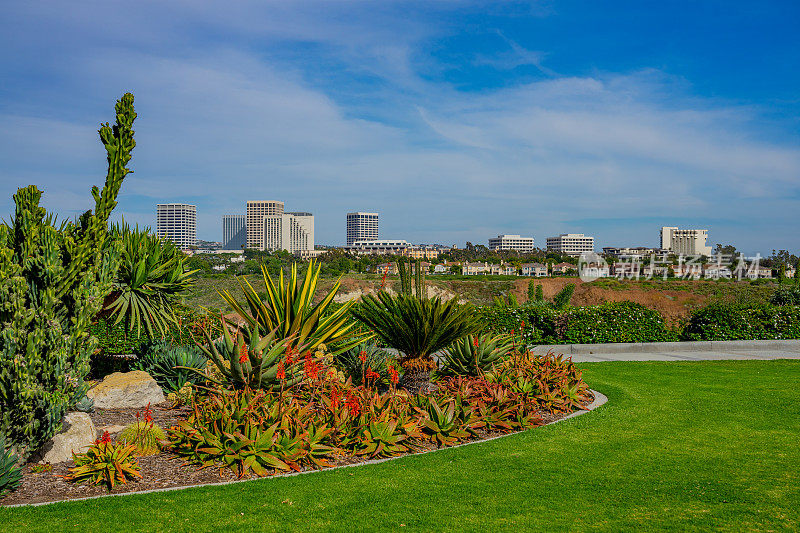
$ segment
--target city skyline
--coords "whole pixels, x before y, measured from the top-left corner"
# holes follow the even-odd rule
[[[0,24],[4,81],[0,86],[0,212],[7,219],[15,189],[32,183],[44,190],[43,205],[71,219],[90,207],[86,192],[104,178],[96,130],[114,99],[125,89],[136,94],[138,116],[132,174],[123,187],[114,219],[154,226],[153,204],[183,202],[198,206],[197,238],[220,241],[219,221],[224,214],[239,212],[240,198],[278,198],[316,214],[316,242],[342,246],[341,214],[363,208],[381,213],[381,234],[414,242],[482,243],[499,234],[531,235],[541,247],[547,237],[567,233],[593,234],[598,246],[655,246],[652,227],[710,227],[709,244],[733,244],[746,253],[768,255],[774,249],[800,250],[795,218],[800,202],[800,102],[796,98],[800,50],[796,45],[800,6],[792,2],[738,2],[645,6],[627,4],[482,2],[444,3],[387,2],[375,9],[359,3],[323,4],[310,3],[179,6],[138,4],[121,9],[116,5],[15,4],[7,6]]]

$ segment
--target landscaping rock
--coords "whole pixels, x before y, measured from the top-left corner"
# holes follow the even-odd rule
[[[79,453],[85,452],[94,442],[97,436],[95,427],[89,415],[81,412],[71,412],[66,415],[63,425],[63,431],[52,438],[42,449],[37,456],[39,462],[55,464],[72,460],[72,452]]]
[[[94,401],[95,408],[107,409],[122,408],[141,408],[149,404],[154,405],[165,401],[164,395],[159,385],[147,372],[138,370],[130,372],[110,374],[101,382],[87,392],[87,396]]]

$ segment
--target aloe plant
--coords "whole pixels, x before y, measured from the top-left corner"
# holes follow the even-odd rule
[[[303,280],[298,279],[296,263],[292,265],[290,275],[286,278],[281,270],[277,285],[270,275],[265,265],[261,266],[267,296],[263,299],[245,278],[237,278],[245,300],[243,305],[226,289],[219,294],[250,329],[257,328],[261,335],[274,334],[276,340],[288,339],[293,347],[302,345],[305,349],[314,350],[321,344],[326,344],[330,353],[335,355],[371,338],[369,334],[360,333],[355,322],[349,317],[353,302],[348,302],[334,311],[331,305],[339,287],[339,280],[319,303],[312,304],[321,268],[311,260]]]
[[[494,336],[490,335],[484,335],[478,336],[468,335],[458,340],[444,351],[444,360],[438,374],[445,376],[459,375],[464,376],[477,376],[491,369],[494,364],[507,356],[512,347],[512,340],[509,336],[503,335]]]

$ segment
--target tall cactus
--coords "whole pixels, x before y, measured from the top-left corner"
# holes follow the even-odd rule
[[[116,125],[103,124],[98,132],[107,152],[108,172],[102,192],[95,185],[91,192],[95,202],[94,212],[88,210],[75,221],[56,223],[56,218],[39,205],[42,192],[34,185],[19,189],[14,198],[16,208],[11,224],[0,224],[0,433],[23,459],[36,451],[60,429],[65,411],[87,391],[83,379],[89,371],[89,356],[96,342],[88,333],[89,326],[110,290],[119,259],[118,244],[108,237],[107,224],[123,180],[130,171],[127,167],[134,144],[132,125],[136,117],[133,95],[127,93],[116,104]]]

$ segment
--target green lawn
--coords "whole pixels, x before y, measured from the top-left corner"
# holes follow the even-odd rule
[[[0,528],[17,531],[124,531],[315,530],[588,530],[694,529],[757,530],[797,529],[800,522],[800,361],[746,362],[730,361],[694,363],[601,363],[584,365],[587,382],[609,396],[609,403],[590,414],[557,425],[485,443],[363,467],[218,487],[0,511]]]

